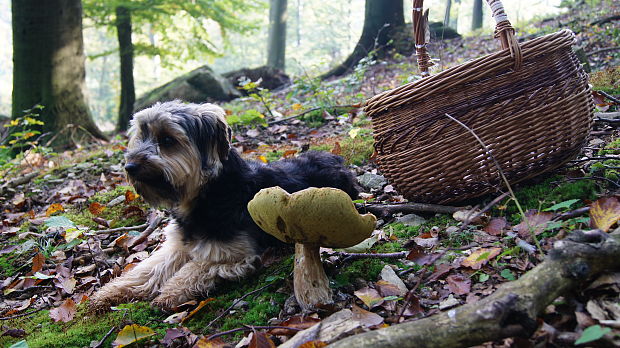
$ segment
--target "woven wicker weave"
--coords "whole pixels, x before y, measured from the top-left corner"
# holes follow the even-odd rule
[[[571,48],[575,35],[566,29],[519,45],[514,38],[514,30],[503,17],[496,32],[510,34],[501,40],[507,48],[502,50],[375,96],[366,102],[365,111],[372,119],[378,163],[382,172],[406,198],[419,202],[444,203],[463,200],[499,190],[503,185],[497,167],[493,161],[493,156],[510,182],[515,183],[557,168],[576,156],[586,141],[593,122],[593,102],[586,75]],[[447,113],[474,131],[488,147],[488,153],[465,128],[449,118]],[[493,4],[500,1],[487,0]]]

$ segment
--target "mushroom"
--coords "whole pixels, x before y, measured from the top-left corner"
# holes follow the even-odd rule
[[[297,301],[303,309],[310,309],[319,304],[326,304],[332,302],[328,279],[322,266],[319,247],[344,248],[358,244],[370,236],[376,224],[376,217],[371,214],[359,215],[350,198],[344,191],[333,188],[309,188],[290,194],[278,186],[260,190],[248,204],[248,209],[254,221],[267,233],[286,243],[295,243],[294,290]]]

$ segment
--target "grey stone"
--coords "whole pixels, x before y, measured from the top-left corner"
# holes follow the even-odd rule
[[[358,182],[365,187],[372,189],[378,190],[387,184],[387,180],[381,175],[375,174],[369,173],[371,172],[367,172],[362,175],[357,177]]]
[[[422,217],[415,214],[408,214],[397,218],[396,221],[410,227],[414,226],[418,226],[424,224],[427,220]]]

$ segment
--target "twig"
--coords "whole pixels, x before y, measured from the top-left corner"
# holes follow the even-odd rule
[[[408,295],[413,293],[420,285],[423,279],[428,271],[425,267],[419,276],[418,281],[417,279],[416,283],[409,292]],[[406,302],[404,304],[402,308],[396,321],[396,323],[399,323],[401,318],[403,317],[405,311],[410,304],[410,303],[412,299],[413,295],[409,295],[411,296],[407,296]]]
[[[209,340],[225,335],[241,331],[253,331],[257,329],[263,329],[267,330],[274,329],[285,329],[293,331],[302,331],[302,329],[292,327],[284,326],[251,326],[247,325],[245,326],[240,328],[236,328],[231,330],[220,332],[207,337],[206,339]]]
[[[620,188],[620,184],[610,179],[604,177],[596,176],[589,176],[587,177],[583,177],[565,178],[568,180],[594,180],[605,181],[617,187],[618,188]]]
[[[37,171],[30,173],[14,179],[5,183],[0,189],[11,188],[30,182],[33,179],[39,175],[39,174],[40,173]]]
[[[604,91],[595,91],[598,93],[604,96],[608,99],[617,103],[620,103],[620,99],[619,99],[612,95]]]
[[[91,248],[90,243],[90,238],[88,239],[86,245],[87,243],[89,254],[90,254],[92,259],[95,266],[95,269],[97,273],[98,277],[97,281],[101,287],[102,284],[101,281],[102,278],[100,272],[99,267],[97,264],[97,260],[94,255]]]
[[[137,245],[138,245],[146,240],[159,225],[162,222],[163,218],[161,215],[157,215],[149,224],[149,225],[141,234],[130,241],[127,246],[129,250]]]
[[[28,316],[36,313],[44,309],[44,307],[41,307],[41,308],[31,311],[31,312],[19,314],[8,317],[0,317],[0,321],[16,319],[17,318]]]
[[[559,214],[553,218],[553,220],[558,221],[562,221],[577,217],[587,213],[590,211],[590,207],[585,206],[587,207],[583,207],[570,211]]]
[[[101,348],[103,345],[105,341],[116,329],[116,327],[112,327],[100,341],[94,346],[91,348]]]
[[[270,283],[269,283],[242,296],[234,301],[233,302],[228,308],[215,318],[208,323],[204,328],[205,331],[208,328],[214,323],[220,319],[228,313],[236,305],[241,301],[251,295],[261,291],[277,282],[275,280]]]
[[[588,161],[593,161],[598,160],[596,161],[609,160],[620,160],[620,156],[600,156],[598,157],[587,157],[580,159],[570,161],[569,163],[576,163]]]
[[[587,53],[587,55],[588,57],[601,53],[612,51],[620,50],[620,47],[607,47],[609,48],[605,48],[597,50]]]
[[[482,209],[476,213],[472,216],[468,216],[467,218],[459,228],[459,232],[462,232],[471,222],[475,220],[480,216],[492,208],[511,194],[509,192],[505,192],[493,200]]]
[[[93,232],[97,234],[111,233],[128,231],[137,230],[143,229],[148,227],[149,225],[150,224],[146,223],[145,224],[133,226],[128,226],[109,229],[100,230],[94,231]]]
[[[268,122],[268,125],[273,125],[303,116],[309,113],[314,111],[326,109],[345,108],[351,108],[349,109],[359,108],[361,104],[353,104],[351,105],[337,105],[333,106],[317,107],[307,110],[299,114],[298,114],[277,120],[275,120]]]
[[[348,261],[367,258],[376,258],[397,259],[401,259],[406,257],[409,253],[407,250],[402,252],[386,253],[357,253],[335,252],[329,256],[334,256],[343,257],[343,263]]]
[[[18,295],[22,295],[26,294],[31,296],[30,294],[39,290],[52,290],[56,287],[52,286],[34,286],[24,289],[14,290],[4,296],[9,297],[13,297]]]
[[[435,213],[450,214],[465,209],[464,207],[458,207],[439,205],[434,204],[416,203],[388,204],[376,203],[356,203],[355,206],[358,211],[363,212],[369,212],[381,217],[387,216],[395,213],[430,212]]]
[[[537,238],[522,207],[521,206],[516,197],[509,182],[505,176],[496,158],[490,151],[486,145],[472,129],[447,113],[445,113],[446,116],[467,130],[478,142],[482,146],[486,153],[492,160],[497,169],[499,174],[501,178],[504,182],[520,213],[527,225],[531,235],[542,256],[544,257],[543,251]]]

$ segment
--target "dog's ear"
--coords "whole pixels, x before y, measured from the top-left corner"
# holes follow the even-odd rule
[[[211,129],[213,133],[211,136],[211,145],[217,151],[220,161],[226,160],[232,147],[232,130],[228,125],[225,118],[225,111],[220,107],[213,104],[210,104],[201,104],[201,111],[203,122],[208,123],[207,129]]]

